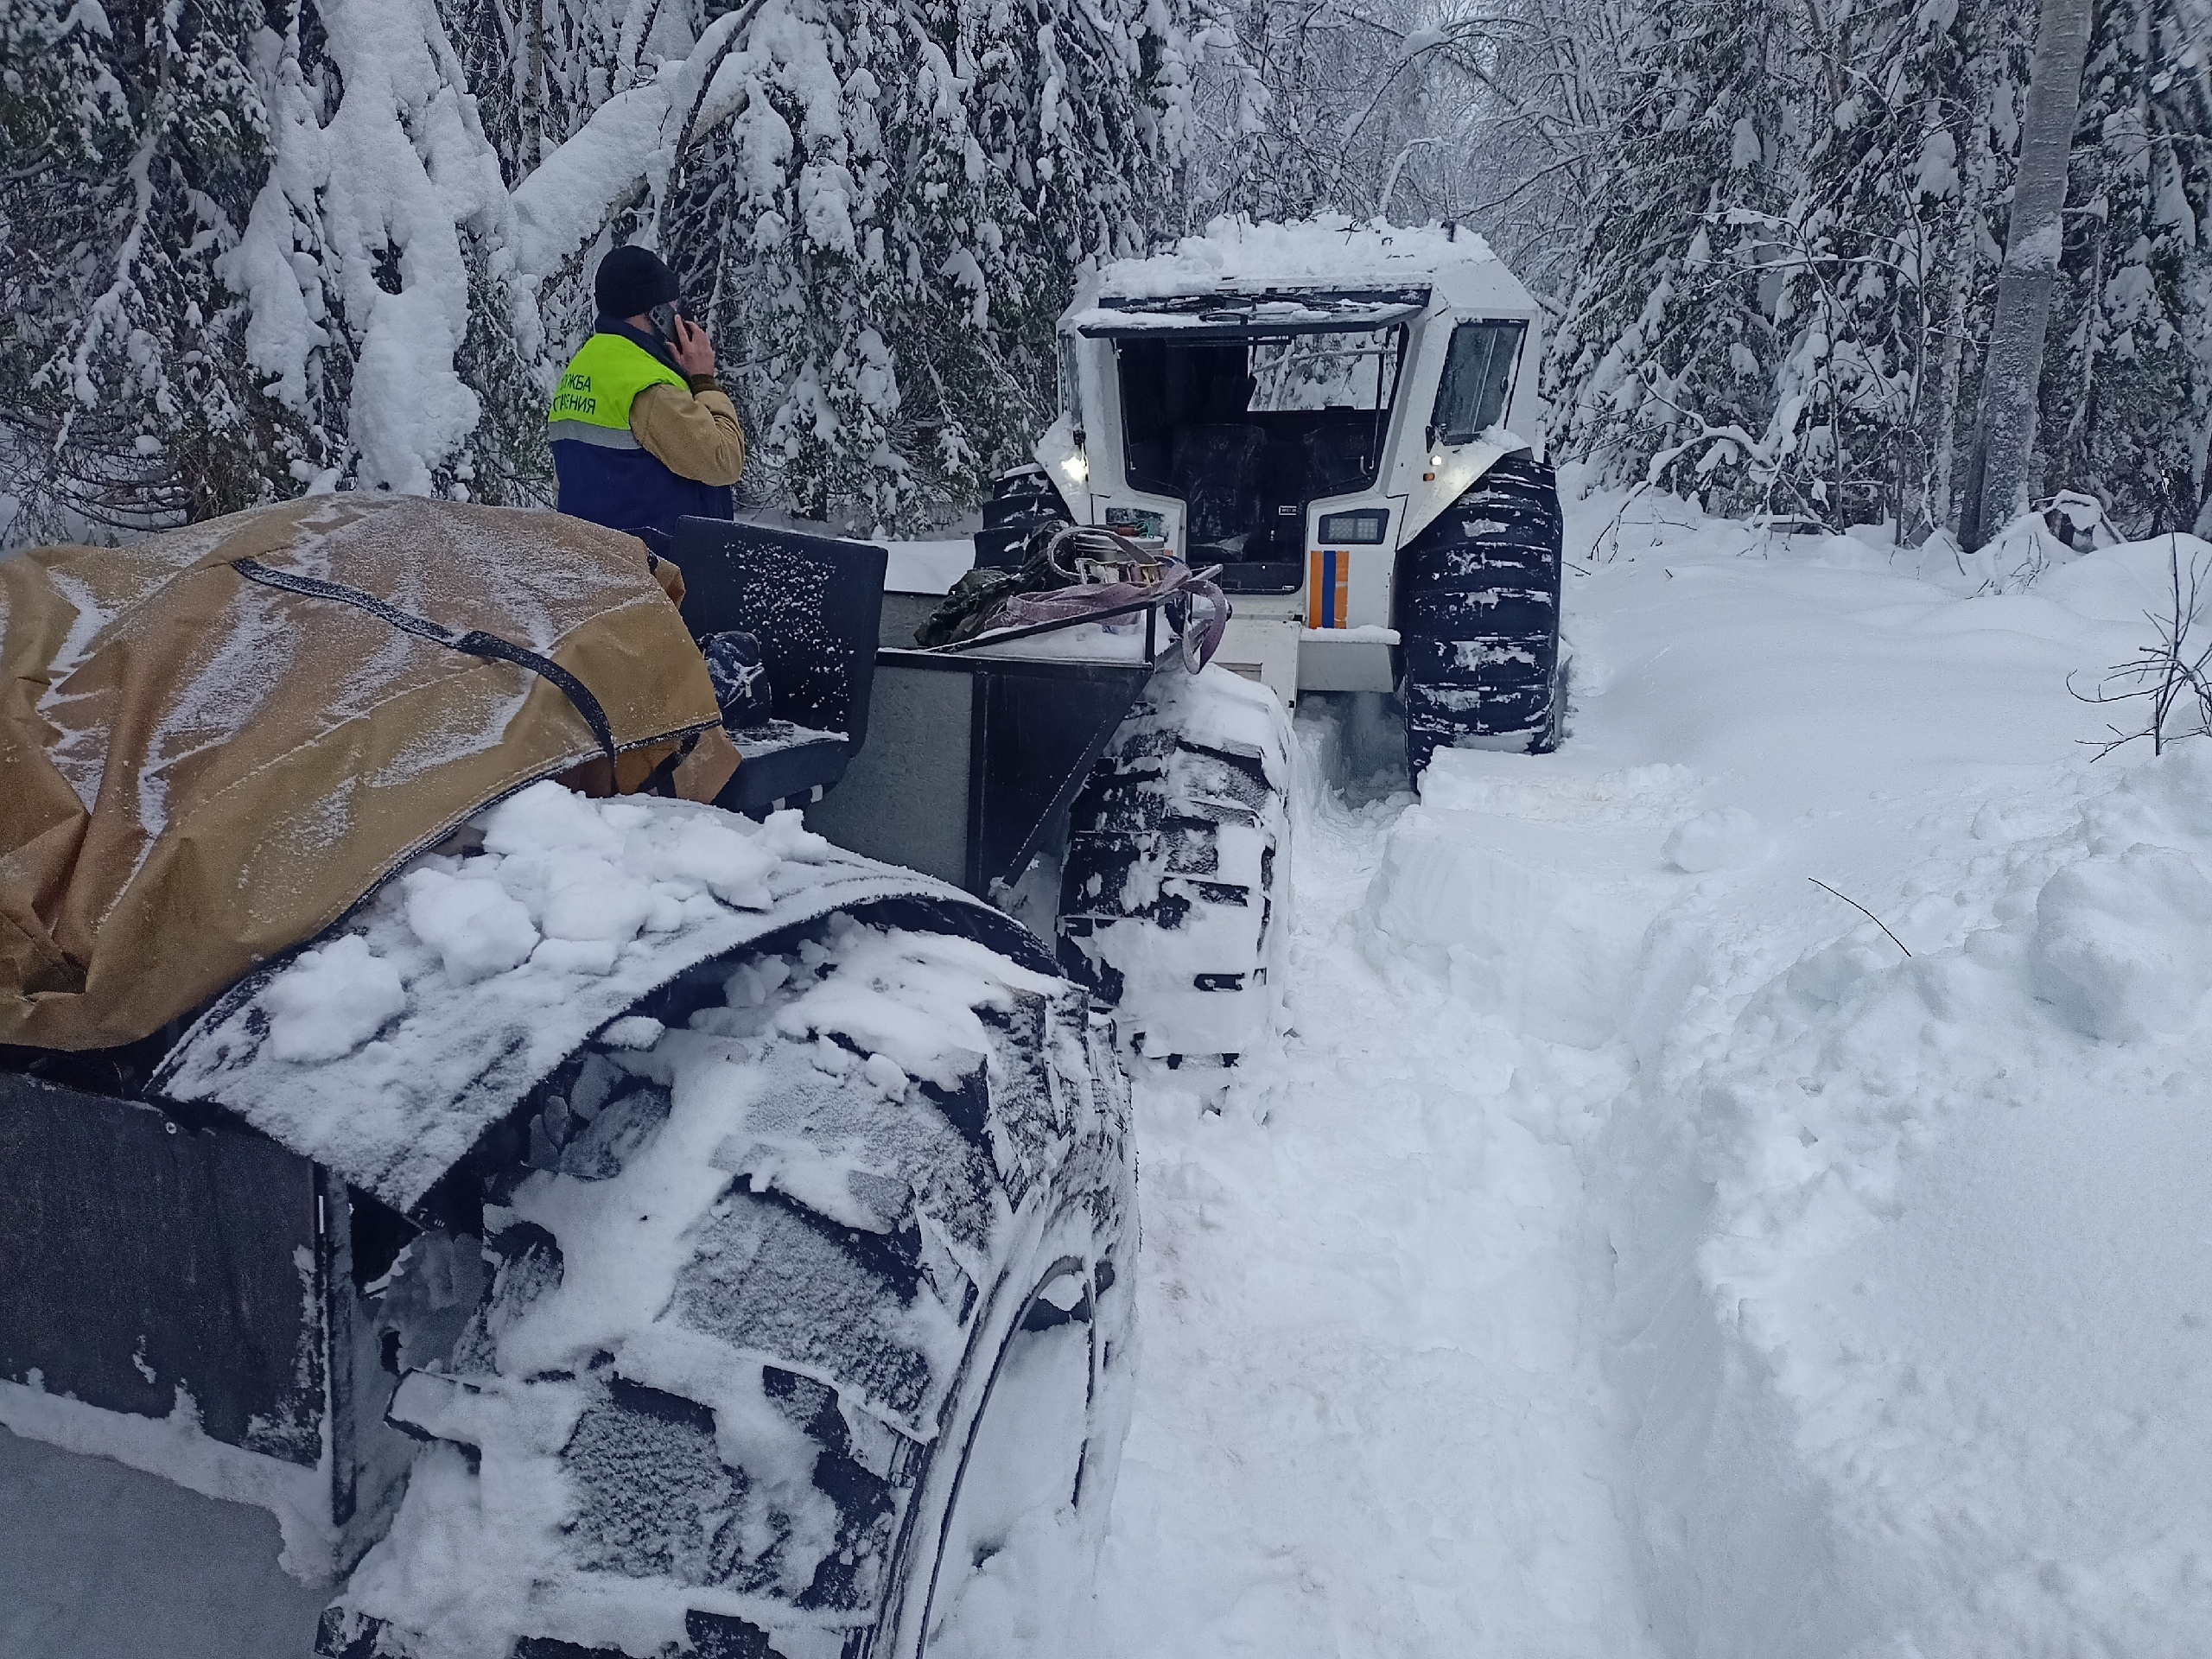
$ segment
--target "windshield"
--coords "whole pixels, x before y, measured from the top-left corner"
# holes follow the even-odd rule
[[[1408,332],[1395,326],[1208,339],[1133,335],[1115,339],[1122,397],[1128,483],[1133,489],[1184,499],[1191,556],[1227,564],[1248,591],[1290,591],[1301,566],[1306,504],[1371,487],[1402,373]],[[1238,575],[1236,565],[1269,567]]]
[[[1369,481],[1402,371],[1406,330],[1395,327],[1231,340],[1120,339],[1116,341],[1130,481],[1138,487],[1184,494],[1174,456],[1179,448],[1190,450],[1189,435],[1208,429],[1235,428],[1249,430],[1263,450],[1282,452],[1268,469],[1286,500],[1357,487]]]
[[[1389,408],[1399,365],[1398,341],[1403,330],[1392,328],[1359,334],[1313,334],[1280,340],[1255,340],[1250,350],[1250,370],[1255,385],[1249,408],[1262,411],[1338,408],[1369,411]]]

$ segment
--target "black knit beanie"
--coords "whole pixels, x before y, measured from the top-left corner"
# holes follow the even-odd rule
[[[644,314],[657,305],[677,301],[679,290],[675,275],[658,256],[642,246],[626,245],[613,250],[601,261],[594,276],[594,298],[600,314],[619,319]]]

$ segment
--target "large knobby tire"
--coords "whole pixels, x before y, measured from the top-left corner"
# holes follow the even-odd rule
[[[1071,809],[1058,918],[1062,968],[1114,1007],[1133,1053],[1179,1065],[1186,1058],[1230,1064],[1270,1039],[1279,1020],[1288,887],[1290,729],[1280,702],[1263,687],[1214,666],[1194,677],[1172,668],[1157,674],[1091,773]]]
[[[690,974],[607,1032],[535,1093],[524,1133],[530,1164],[494,1184],[483,1213],[491,1281],[471,1321],[435,1370],[410,1369],[394,1397],[391,1421],[424,1441],[393,1525],[326,1614],[319,1652],[347,1659],[505,1653],[515,1659],[586,1659],[683,1651],[724,1659],[948,1659],[1003,1638],[1048,1648],[1089,1582],[1129,1412],[1135,1211],[1128,1096],[1109,1022],[1033,947],[1020,963],[912,904],[882,906],[779,936]]]
[[[992,493],[982,509],[982,527],[974,537],[976,565],[1018,568],[1029,537],[1039,526],[1056,522],[1070,522],[1072,517],[1065,499],[1043,467],[1031,463],[995,477]]]
[[[1402,550],[1398,560],[1408,762],[1416,783],[1436,747],[1461,746],[1545,753],[1558,746],[1564,712],[1560,641],[1562,518],[1553,467],[1525,451],[1502,458],[1463,496]]]

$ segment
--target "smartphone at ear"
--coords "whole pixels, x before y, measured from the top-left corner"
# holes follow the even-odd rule
[[[678,313],[677,306],[671,302],[664,302],[650,308],[647,315],[663,337],[672,344],[678,339],[677,319]]]

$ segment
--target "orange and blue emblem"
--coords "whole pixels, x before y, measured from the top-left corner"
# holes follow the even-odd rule
[[[1314,629],[1348,627],[1348,575],[1351,556],[1349,551],[1336,550],[1315,550],[1309,552],[1308,627]]]

